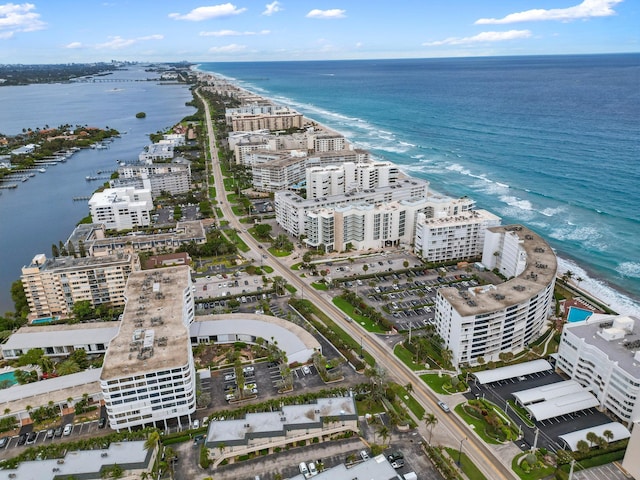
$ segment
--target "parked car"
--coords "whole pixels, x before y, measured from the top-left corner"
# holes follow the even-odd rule
[[[45,438],[47,439],[51,439],[54,438],[55,429],[51,428],[47,430]]]
[[[316,467],[314,462],[309,462],[308,467],[310,476],[314,476],[318,474],[318,471]]]
[[[309,473],[308,467],[307,466],[305,462],[301,462],[299,465],[299,469],[300,473],[306,477]]]
[[[243,371],[245,374],[250,373],[254,373],[255,369],[253,366],[245,366],[243,369]]]
[[[25,445],[25,442],[26,444],[28,434],[26,433],[24,433],[19,436],[17,444],[20,446]]]
[[[62,431],[63,436],[68,436],[72,433],[73,427],[73,425],[71,424],[67,424],[64,426],[63,433]]]
[[[28,445],[34,444],[36,442],[37,436],[37,432],[31,431],[33,432],[28,433],[26,443]]]
[[[58,426],[54,431],[54,437],[61,437],[63,433],[63,426]]]
[[[235,373],[229,373],[224,376],[224,380],[227,381],[235,380],[236,378],[236,377]]]
[[[398,459],[392,462],[391,461],[391,466],[395,469],[397,469],[402,468],[405,464],[405,463],[404,459]]]
[[[7,446],[9,439],[9,437],[3,437],[1,438],[0,439],[0,448],[4,448]]]
[[[364,462],[365,461],[368,460],[370,457],[367,451],[366,450],[362,450],[361,452],[360,450],[360,456]]]
[[[387,456],[389,462],[393,462],[399,459],[404,459],[404,455],[401,452],[397,451],[395,452],[393,452]]]
[[[99,420],[98,424],[98,428],[103,429],[101,428],[105,428],[107,422],[107,418],[105,417],[101,417]]]
[[[302,366],[302,373],[306,375],[311,374],[311,372],[310,368],[306,365]]]
[[[193,429],[198,429],[200,426],[200,421],[197,419],[193,421]]]

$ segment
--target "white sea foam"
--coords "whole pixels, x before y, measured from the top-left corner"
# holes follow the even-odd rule
[[[413,155],[409,158],[417,159],[421,161],[421,162],[425,161],[429,161],[423,157],[425,157],[425,155],[423,154],[416,154],[418,155]]]
[[[640,278],[640,263],[636,262],[623,262],[615,269],[621,276],[626,277]]]
[[[574,274],[573,278],[578,287],[588,292],[593,296],[607,304],[615,311],[620,314],[629,315],[634,315],[640,318],[640,305],[630,298],[615,290],[605,283],[600,280],[589,277],[586,271],[574,262],[570,260],[558,257],[558,276],[562,276],[565,272],[570,271]],[[583,281],[576,282],[579,277]],[[636,264],[639,269],[640,264]]]
[[[521,199],[515,196],[505,195],[498,198],[509,206],[520,208],[518,209],[529,211],[533,210],[533,207],[530,201],[528,200]]]
[[[550,217],[551,217],[558,214],[563,212],[566,210],[565,207],[559,207],[551,208],[553,207],[549,207],[542,210],[539,210],[539,213],[545,216]]]

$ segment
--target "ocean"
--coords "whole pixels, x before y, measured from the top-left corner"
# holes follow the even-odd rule
[[[0,315],[15,309],[10,294],[11,283],[20,278],[21,270],[38,253],[51,254],[51,245],[66,240],[77,223],[89,213],[87,201],[74,201],[72,197],[89,196],[105,181],[87,181],[86,176],[108,177],[117,167],[117,160],[128,162],[136,159],[145,146],[150,143],[149,134],[164,131],[195,111],[193,107],[185,105],[193,99],[189,88],[183,84],[162,85],[154,81],[141,81],[150,78],[158,78],[157,74],[146,72],[143,65],[137,65],[101,78],[110,80],[104,83],[74,83],[0,87],[0,136],[17,134],[28,128],[34,129],[67,124],[115,128],[123,134],[110,143],[108,149],[100,150],[85,149],[75,154],[64,163],[48,167],[46,173],[37,173],[26,182],[18,182],[18,188],[0,191]],[[135,114],[141,111],[146,112],[146,119],[136,119]]]
[[[560,260],[559,274],[569,270],[582,280],[578,283],[621,313],[640,315],[640,195],[636,192],[640,181],[640,54],[596,55],[292,62],[201,63],[198,70],[220,74],[249,90],[299,110],[303,114],[345,135],[353,145],[369,150],[375,157],[396,163],[408,174],[430,180],[432,189],[456,197],[468,195],[481,207],[502,216],[503,223],[523,223],[541,234],[557,252]]]

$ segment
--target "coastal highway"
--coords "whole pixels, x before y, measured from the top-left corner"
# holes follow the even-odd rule
[[[266,250],[260,250],[257,241],[249,234],[243,234],[244,227],[235,216],[226,199],[222,173],[220,168],[212,121],[208,104],[196,89],[196,93],[204,103],[214,179],[217,193],[225,220],[228,220],[231,227],[236,229],[244,242],[250,247],[257,260],[265,254],[264,263],[272,268],[290,284],[300,291],[306,291],[306,297],[328,315],[353,338],[360,338],[364,348],[373,356],[377,365],[387,370],[400,384],[405,385],[409,383],[413,385],[413,396],[428,411],[432,411],[439,420],[438,426],[447,430],[452,437],[460,441],[466,438],[465,452],[486,477],[494,480],[507,479],[511,480],[517,477],[510,467],[502,463],[493,451],[454,413],[445,413],[437,405],[437,398],[421,379],[394,355],[387,345],[376,336],[370,334],[356,323],[352,323],[344,321],[344,313],[313,288],[309,288],[301,279]]]

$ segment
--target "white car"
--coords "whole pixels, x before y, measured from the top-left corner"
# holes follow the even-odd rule
[[[68,436],[71,434],[73,427],[73,425],[71,424],[66,424],[63,430],[63,434],[64,436]]]
[[[197,419],[193,421],[193,429],[198,429],[200,427],[200,423],[198,419]]]
[[[318,474],[318,471],[315,465],[315,463],[311,462],[309,462],[308,465],[309,474],[310,476],[314,476]]]
[[[367,451],[366,450],[362,450],[361,452],[360,450],[360,456],[364,462],[365,461],[368,460],[370,457]]]
[[[302,367],[302,371],[304,375],[308,375],[311,374],[311,371],[309,367],[305,365],[303,366]]]
[[[255,369],[253,366],[245,366],[243,369],[243,371],[245,374],[250,373],[254,373]]]

